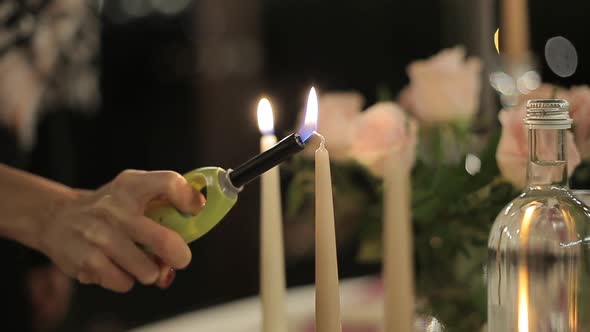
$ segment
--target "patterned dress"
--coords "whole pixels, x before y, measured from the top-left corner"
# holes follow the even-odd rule
[[[0,0],[0,163],[23,169],[27,169],[26,152],[35,142],[36,119],[42,110],[49,107],[72,106],[79,108],[90,108],[98,102],[96,65],[99,43],[99,30],[97,8],[84,0]],[[28,280],[28,272],[32,267],[48,263],[45,258],[12,241],[0,239],[0,256],[3,266],[0,275],[0,305],[3,309],[1,330],[26,332],[33,331],[31,307]]]
[[[91,109],[98,103],[97,62],[100,37],[98,7],[92,5],[93,2],[86,0],[1,0],[0,5],[0,123],[10,126],[16,126],[20,144],[28,149],[35,141],[34,130],[38,113],[44,109],[68,106],[79,109]]]

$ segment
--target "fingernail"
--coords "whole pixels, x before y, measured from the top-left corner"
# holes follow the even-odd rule
[[[165,289],[169,288],[173,282],[175,278],[176,272],[173,268],[169,269],[166,275],[163,279],[160,284],[160,288]]]
[[[204,207],[206,203],[206,201],[202,195],[199,195],[199,199],[198,197],[197,200],[193,205],[193,209],[192,213],[194,214],[198,214]]]

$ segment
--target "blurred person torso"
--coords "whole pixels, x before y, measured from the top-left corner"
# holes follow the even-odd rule
[[[74,0],[1,0],[0,5],[0,163],[25,170],[29,169],[29,154],[36,142],[37,121],[41,112],[48,109],[57,109],[62,106],[75,106],[81,109],[92,109],[98,100],[96,67],[95,63],[98,47],[98,19],[95,11],[86,1]],[[34,320],[38,315],[34,309],[37,299],[32,296],[35,287],[32,283],[38,281],[39,271],[51,270],[46,259],[14,242],[0,239],[0,256],[3,261],[5,271],[0,278],[0,292],[4,308],[10,308],[3,314],[3,329],[14,331],[33,331],[42,327]]]

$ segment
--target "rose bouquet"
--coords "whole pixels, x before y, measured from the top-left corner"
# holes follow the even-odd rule
[[[421,313],[434,316],[454,331],[476,331],[484,324],[486,317],[484,266],[486,261],[488,232],[499,211],[518,194],[525,184],[527,161],[527,132],[522,121],[527,99],[556,97],[570,100],[574,128],[567,138],[570,176],[583,158],[590,158],[590,87],[575,87],[570,90],[544,85],[523,98],[519,105],[499,111],[499,124],[484,131],[476,130],[481,82],[481,64],[477,58],[466,58],[463,48],[444,50],[429,59],[414,62],[408,66],[409,85],[403,89],[396,101],[382,101],[362,111],[363,97],[355,93],[334,93],[321,96],[318,129],[325,137],[331,154],[338,241],[342,243],[358,240],[357,252],[359,260],[378,263],[381,253],[381,240],[384,158],[393,148],[412,165],[412,213],[415,250],[416,288]],[[310,154],[304,154],[291,161],[292,171],[287,192],[287,219],[312,212],[309,208],[313,199],[313,165]],[[590,171],[579,168],[574,177],[587,181]],[[287,251],[291,245],[287,238]]]

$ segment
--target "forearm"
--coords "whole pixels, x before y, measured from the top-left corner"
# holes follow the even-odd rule
[[[0,237],[12,239],[33,248],[38,249],[44,223],[51,219],[58,209],[76,196],[76,191],[64,185],[0,164]]]

